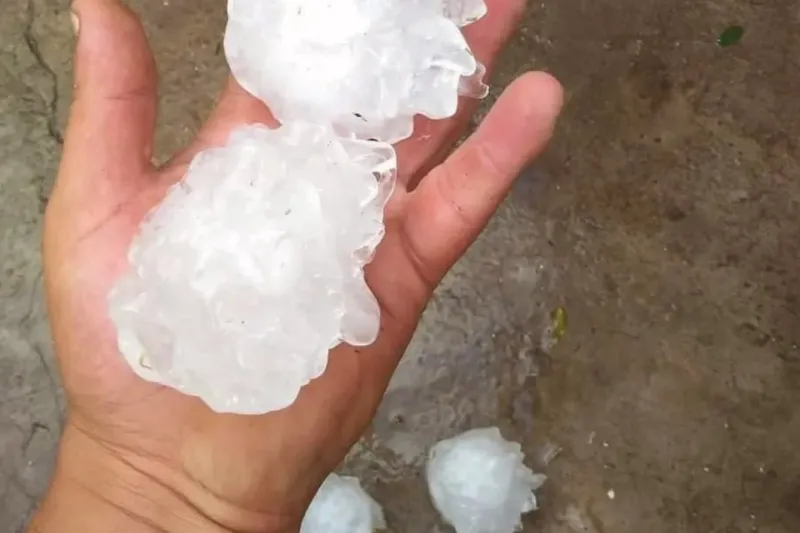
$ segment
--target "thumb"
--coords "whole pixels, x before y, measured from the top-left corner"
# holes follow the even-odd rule
[[[119,0],[74,0],[72,7],[77,36],[74,58],[74,92],[65,139],[63,156],[54,194],[76,206],[113,206],[141,187],[141,181],[151,175],[151,162],[157,103],[157,77],[154,60],[143,29],[137,17]]]

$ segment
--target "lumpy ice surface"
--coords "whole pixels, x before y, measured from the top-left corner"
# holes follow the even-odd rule
[[[361,486],[357,478],[331,474],[322,485],[315,496],[307,511],[301,524],[300,533],[370,533],[374,531],[384,529],[386,525],[382,509]]]
[[[519,528],[521,515],[537,508],[537,502],[533,491],[541,486],[546,479],[544,475],[535,474],[523,464],[524,457],[519,444],[507,441],[502,437],[498,427],[472,430],[448,440],[442,441],[433,447],[430,453],[426,472],[429,490],[434,504],[444,520],[453,526],[457,533],[511,533]]]
[[[232,133],[226,145],[200,153],[191,164],[184,179],[170,189],[163,202],[147,216],[129,251],[130,267],[110,293],[110,315],[117,328],[119,349],[139,376],[200,397],[216,411],[247,414],[262,413],[285,408],[295,400],[301,387],[324,372],[330,349],[343,341],[352,345],[370,345],[377,337],[380,315],[378,305],[364,278],[363,270],[384,235],[383,209],[393,189],[396,161],[391,145],[336,137],[330,127],[297,122],[275,130],[256,125],[239,127]]]
[[[243,87],[267,103],[279,121],[305,120],[317,123],[330,123],[343,135],[394,142],[412,135],[414,115],[421,114],[435,119],[448,118],[456,112],[459,94],[481,97],[488,91],[482,81],[484,70],[472,54],[459,28],[476,20],[487,12],[482,0],[229,0],[225,50],[233,74]]]

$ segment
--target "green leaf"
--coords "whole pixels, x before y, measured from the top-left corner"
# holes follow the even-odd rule
[[[553,337],[556,341],[560,341],[566,334],[568,327],[568,317],[566,309],[562,307],[558,307],[552,312],[553,328]]]
[[[742,26],[734,25],[725,29],[720,35],[717,41],[720,47],[727,47],[739,43],[743,36],[745,30]]]

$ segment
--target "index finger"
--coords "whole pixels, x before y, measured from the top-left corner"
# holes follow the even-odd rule
[[[478,236],[509,191],[514,181],[533,157],[540,153],[550,138],[563,102],[563,92],[559,83],[548,74],[537,72],[524,74],[507,88],[475,133],[468,139],[409,196],[403,221],[403,229],[410,257],[416,262],[415,269],[432,290],[450,268]]]

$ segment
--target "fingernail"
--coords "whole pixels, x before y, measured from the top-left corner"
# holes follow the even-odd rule
[[[79,34],[80,26],[80,21],[77,15],[74,11],[70,11],[70,18],[73,26],[74,32],[76,36]]]

